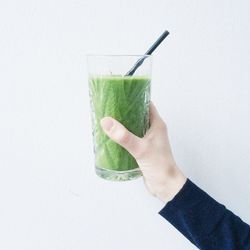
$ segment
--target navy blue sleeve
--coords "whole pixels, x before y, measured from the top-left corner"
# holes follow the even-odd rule
[[[177,195],[169,202],[165,206],[159,213],[162,216],[168,221],[187,238],[200,249],[213,250],[250,250],[250,226],[244,222],[237,216],[230,211],[223,205],[216,201],[205,192],[195,185],[189,178]]]

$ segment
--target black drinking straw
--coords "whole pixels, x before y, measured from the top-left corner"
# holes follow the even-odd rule
[[[162,34],[155,42],[146,52],[145,55],[140,58],[134,65],[126,74],[126,76],[130,76],[134,74],[134,73],[137,69],[143,62],[146,58],[147,55],[151,55],[153,52],[160,44],[169,34],[169,33],[166,29]]]

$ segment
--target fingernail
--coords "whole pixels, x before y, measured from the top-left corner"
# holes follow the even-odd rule
[[[102,119],[101,120],[101,125],[104,130],[109,131],[113,125],[113,123],[112,119],[108,118],[104,118]]]

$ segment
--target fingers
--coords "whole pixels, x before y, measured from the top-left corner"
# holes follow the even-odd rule
[[[160,133],[162,135],[166,130],[166,124],[160,116],[155,106],[151,100],[149,108],[150,108],[150,127],[146,134],[143,138],[138,137],[132,133],[118,121],[111,117],[106,117],[102,118],[100,122],[103,129],[106,134],[114,141],[119,144],[127,150],[130,154],[134,156],[135,159],[139,159],[145,156],[145,152],[147,152],[148,146],[148,141],[147,139]]]
[[[166,126],[165,122],[164,121],[159,114],[155,106],[151,100],[149,107],[150,126],[150,130],[154,130],[156,128],[165,128]]]
[[[132,155],[136,158],[139,157],[143,150],[144,146],[141,138],[136,136],[128,130],[119,122],[113,118],[111,117],[105,117],[101,119],[101,125],[105,133],[114,141],[119,144],[123,147]]]
[[[159,115],[157,110],[155,106],[151,100],[150,102],[149,108],[150,118],[150,122],[151,126],[153,124],[158,120],[159,120]]]

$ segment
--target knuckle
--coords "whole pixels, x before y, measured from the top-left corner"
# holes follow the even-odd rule
[[[161,123],[162,128],[166,129],[167,127],[166,123],[163,121]]]
[[[129,132],[128,134],[127,131],[123,130],[121,130],[118,136],[118,138],[117,138],[120,143],[125,145],[126,144],[129,142],[130,138]]]
[[[167,131],[167,126],[165,122],[163,121],[161,121],[158,126],[159,130],[162,131]]]

